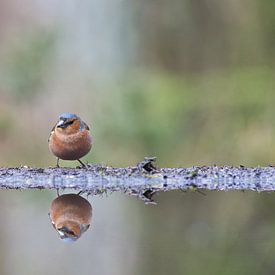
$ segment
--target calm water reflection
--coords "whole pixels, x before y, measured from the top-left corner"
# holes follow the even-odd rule
[[[91,221],[92,217],[92,207],[89,201],[77,194],[64,194],[54,199],[51,205],[49,215],[53,226],[56,230],[63,241],[68,242],[73,242],[80,238],[83,233],[87,231],[90,226]]]
[[[247,192],[210,192],[203,196],[197,193],[170,192],[161,194],[155,197],[158,205],[146,205],[135,198],[115,193],[107,197],[88,197],[95,210],[92,225],[92,230],[83,235],[71,245],[65,244],[58,239],[50,224],[46,214],[48,210],[50,201],[56,196],[55,192],[37,191],[33,192],[3,191],[0,195],[1,210],[0,237],[1,246],[0,269],[0,274],[65,274],[121,274],[203,274],[273,274],[274,270],[275,234],[275,219],[274,215],[275,203],[275,194]]]

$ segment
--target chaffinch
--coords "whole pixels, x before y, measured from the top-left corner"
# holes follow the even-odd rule
[[[89,227],[91,222],[92,214],[92,207],[90,203],[84,198],[77,194],[64,194],[54,199],[51,205],[49,215],[53,226],[57,231],[61,239],[66,242],[73,242],[77,240]]]
[[[68,160],[78,160],[82,166],[86,165],[79,159],[87,154],[90,150],[92,146],[92,140],[89,129],[88,125],[83,121],[77,115],[69,113],[64,113],[59,116],[58,121],[53,128],[48,139],[50,151],[57,157],[57,167],[59,167],[59,159]]]

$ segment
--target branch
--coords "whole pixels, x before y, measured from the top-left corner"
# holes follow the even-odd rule
[[[275,167],[267,167],[247,168],[242,166],[238,167],[227,167],[209,166],[186,168],[165,168],[157,169],[154,165],[155,158],[145,158],[144,162],[140,162],[137,166],[124,168],[116,168],[98,165],[89,165],[85,168],[31,168],[27,167],[11,168],[0,168],[0,188],[5,189],[64,189],[68,188],[82,191],[91,194],[100,194],[118,191],[137,196],[147,202],[153,202],[152,198],[155,192],[177,190],[217,190],[221,191],[238,190],[265,191],[275,191]]]

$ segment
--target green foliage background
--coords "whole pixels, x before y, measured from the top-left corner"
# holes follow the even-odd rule
[[[22,4],[12,1],[1,1],[0,9],[0,166],[30,165],[37,167],[54,166],[55,160],[48,150],[47,140],[49,133],[59,114],[65,111],[77,113],[90,125],[95,145],[85,161],[113,166],[134,165],[145,156],[158,156],[158,166],[170,167],[206,165],[265,166],[274,164],[275,146],[275,98],[274,57],[275,9],[273,1],[222,1],[218,0],[204,1],[175,0],[171,1],[105,1],[99,2],[87,1],[58,4],[29,1],[29,9],[22,9]],[[69,247],[62,244],[53,233],[46,216],[48,205],[55,194],[6,192],[1,191],[1,233],[1,274],[62,274],[64,267],[67,274],[91,274],[220,274],[273,274],[275,267],[273,258],[275,246],[274,194],[234,193],[208,193],[204,195],[178,192],[157,196],[158,206],[145,205],[131,198],[115,195],[105,198],[92,198],[95,214],[93,228],[76,244]],[[25,260],[13,260],[14,251],[21,251]],[[63,166],[76,167],[75,162],[62,162]],[[38,249],[42,257],[37,256]]]

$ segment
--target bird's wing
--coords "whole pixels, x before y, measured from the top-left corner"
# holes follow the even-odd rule
[[[49,141],[51,136],[55,129],[56,125],[57,124],[55,124],[50,133],[49,137],[48,138],[48,143]]]
[[[85,129],[88,130],[90,130],[88,125],[83,121],[82,121]]]

